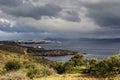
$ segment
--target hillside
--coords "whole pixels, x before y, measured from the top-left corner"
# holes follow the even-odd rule
[[[70,73],[64,74],[56,74],[56,73],[53,69],[48,66],[53,63],[45,59],[40,59],[42,58],[37,59],[31,56],[23,54],[14,53],[1,50],[0,51],[0,80],[11,80],[9,79],[13,80],[110,80],[110,79],[111,78],[96,78],[98,77],[91,76],[88,74],[76,73],[68,74]],[[10,61],[12,60],[16,60],[20,62],[22,66],[19,70],[15,71],[17,70],[10,71],[8,73],[5,69],[5,64]],[[119,80],[120,75],[119,77],[119,75],[115,77],[114,76],[114,80]],[[28,73],[30,73],[30,76],[28,76]],[[32,77],[36,77],[33,79],[32,78]],[[118,56],[116,55],[112,57]],[[73,58],[72,58],[73,60],[75,59]],[[111,80],[113,80],[113,78],[111,79]],[[33,70],[32,72],[30,71]],[[35,72],[38,71],[37,73]],[[40,73],[39,71],[40,69]]]
[[[50,65],[52,62],[43,58],[36,58],[27,54],[20,53],[22,52],[20,51],[24,50],[24,48],[19,51],[19,52],[18,54],[19,47],[15,48],[15,46],[12,47],[13,46],[3,45],[5,46],[1,45],[0,46],[0,80],[23,80],[27,79],[25,80],[31,79],[35,77],[39,77],[56,74],[55,70],[52,68],[50,68]],[[11,47],[9,48],[5,50],[3,47]],[[11,49],[14,50],[16,50],[12,52]],[[44,73],[47,72],[47,74]]]
[[[107,58],[100,60],[95,59],[93,58],[88,60],[84,60],[83,58],[83,54],[78,54],[76,53],[74,57],[73,57],[67,62],[53,62],[43,58],[37,57],[33,57],[33,56],[28,54],[27,51],[26,47],[23,47],[15,44],[11,45],[11,43],[1,43],[0,46],[0,80],[45,80],[43,79],[48,80],[119,80],[120,74],[120,54],[117,54]],[[52,53],[54,53],[54,54],[58,53],[57,51]],[[60,54],[60,51],[59,52]]]

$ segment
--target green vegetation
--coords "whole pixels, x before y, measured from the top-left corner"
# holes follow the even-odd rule
[[[63,68],[64,62],[54,62],[51,64],[51,68],[52,67],[56,70],[58,74],[62,74],[64,69]]]
[[[94,66],[90,69],[92,69],[90,73],[92,74],[96,74],[97,77],[102,77],[100,76],[105,77],[112,77],[116,76],[120,74],[120,54],[118,54],[107,58],[100,61]]]
[[[83,59],[83,55],[82,54],[78,54],[76,55],[69,60],[69,61],[64,64],[64,72],[62,73],[75,73],[82,72],[85,67],[84,66],[85,64]]]
[[[37,78],[45,76],[49,76],[57,73],[56,72],[52,67],[49,66],[53,63],[52,62],[48,60],[43,58],[39,58],[28,55],[30,54],[25,54],[21,53],[21,54],[17,52],[19,48],[15,48],[14,50],[16,51],[12,52],[7,50],[9,49],[4,49],[4,51],[2,47],[2,50],[0,46],[0,80],[23,80],[27,79],[26,80],[30,79]],[[9,47],[13,47],[10,45],[1,45],[4,47],[8,46]],[[11,76],[12,75],[14,76]]]
[[[7,51],[8,52],[12,52],[22,54],[26,54],[27,52],[27,48],[22,47],[17,45],[9,45],[11,44],[8,45],[4,44],[0,44],[0,50]]]
[[[120,73],[120,54],[115,55],[107,58],[106,59],[98,60],[94,58],[88,60],[84,60],[83,57],[83,55],[82,54],[78,54],[76,55],[69,60],[69,61],[65,63],[59,62],[54,62],[53,66],[51,66],[55,68],[53,69],[56,69],[58,73],[63,73],[72,74],[70,73],[74,74],[79,73],[83,74],[82,73],[86,74],[90,74],[91,76],[98,77],[103,77],[101,78],[105,77],[104,78],[108,77],[112,78],[110,77],[115,77],[119,75]]]
[[[38,69],[31,69],[27,72],[27,76],[31,78],[29,79],[31,79],[35,78],[40,77],[40,70]]]
[[[108,78],[108,80],[115,78],[116,80],[118,75],[119,77],[120,73],[120,54],[114,55],[110,57],[100,60],[98,60],[94,58],[88,60],[84,60],[82,54],[77,54],[73,57],[67,62],[53,62],[43,58],[30,56],[29,54],[23,54],[23,52],[27,49],[25,48],[20,46],[12,45],[0,44],[0,80],[27,80],[29,79],[42,80],[43,77],[51,76],[52,74],[53,78],[54,78],[57,73],[60,74],[62,74],[58,76],[63,78],[65,78],[66,75],[73,74],[80,74],[78,75],[82,77],[80,78],[76,78],[72,80],[79,80],[83,78],[84,79],[86,80],[89,79],[85,77],[89,76],[89,78],[97,80],[101,78],[103,79]],[[85,76],[84,78],[80,75],[83,75],[84,72]],[[61,76],[63,75],[64,73],[64,76]],[[49,80],[49,78],[47,79]],[[21,48],[23,49],[20,49]]]
[[[15,60],[10,60],[12,61],[8,61],[5,65],[5,69],[8,71],[17,70],[21,68],[21,63],[19,61]]]

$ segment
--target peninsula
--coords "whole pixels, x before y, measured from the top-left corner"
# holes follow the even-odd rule
[[[48,50],[38,46],[29,47],[18,45],[21,44],[33,44],[31,43],[36,44],[40,44],[41,43],[42,44],[51,43],[54,41],[40,40],[18,40],[14,41],[0,41],[0,49],[5,50],[12,52],[18,51],[17,52],[17,53],[30,54],[28,55],[39,56],[57,56],[72,55],[77,55],[75,54],[80,53],[78,52],[67,50],[56,49],[52,50]]]

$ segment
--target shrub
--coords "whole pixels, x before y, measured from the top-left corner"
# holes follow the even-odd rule
[[[63,68],[64,62],[52,62],[54,63],[50,66],[53,67],[57,72],[58,73],[60,74],[63,73]]]
[[[97,65],[98,64],[98,60],[96,58],[92,58],[88,60],[86,60],[86,64],[87,70],[84,72],[87,73],[85,72],[90,73],[92,71],[96,64]]]
[[[78,54],[76,55],[69,60],[70,64],[71,62],[74,67],[76,66],[80,66],[84,65],[83,55],[82,54]]]
[[[21,68],[21,63],[19,61],[15,60],[12,60],[8,61],[5,65],[5,69],[8,71],[17,70]]]
[[[70,73],[75,72],[73,71],[76,66],[81,66],[85,65],[85,63],[83,59],[83,55],[82,54],[78,54],[76,55],[69,60],[69,61],[64,64],[64,72],[66,73]]]
[[[63,69],[65,70],[62,72],[67,73],[71,73],[73,67],[74,67],[71,62],[66,62],[64,65]]]
[[[27,76],[32,79],[35,78],[40,77],[40,70],[38,69],[31,69],[27,72]]]
[[[93,71],[90,73],[95,74],[96,74],[96,76],[108,77],[117,76],[119,73],[120,75],[120,55],[119,54],[114,56],[113,56],[100,61],[100,62],[93,67]]]

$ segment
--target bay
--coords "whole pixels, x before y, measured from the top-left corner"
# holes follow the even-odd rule
[[[105,58],[109,56],[111,56],[115,54],[119,53],[120,47],[120,42],[112,42],[96,41],[87,41],[81,40],[83,41],[79,40],[67,40],[63,41],[64,40],[57,42],[49,44],[22,44],[25,46],[32,46],[30,47],[35,46],[40,46],[44,48],[49,50],[50,49],[58,49],[67,50],[76,51],[84,53],[87,53],[84,55],[84,59],[95,58],[100,59]],[[55,57],[57,56],[53,57],[49,56],[43,56],[46,58],[53,61],[67,61],[72,57],[74,56],[72,55],[68,55],[66,56],[59,56]]]

